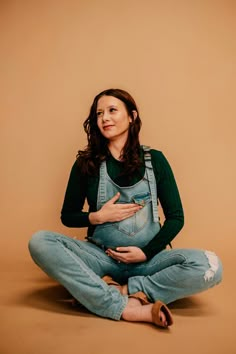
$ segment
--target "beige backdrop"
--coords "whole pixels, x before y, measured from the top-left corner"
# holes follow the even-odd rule
[[[215,250],[225,262],[225,278],[229,277],[230,262],[234,260],[234,249],[236,245],[235,188],[236,173],[235,160],[235,67],[233,51],[235,44],[235,1],[227,0],[135,0],[98,0],[20,1],[2,0],[0,4],[1,76],[0,114],[1,156],[1,259],[3,273],[7,275],[10,269],[19,268],[34,272],[35,268],[28,255],[27,244],[32,233],[39,229],[49,229],[83,237],[85,230],[75,230],[66,228],[60,224],[60,212],[70,169],[78,149],[82,149],[86,143],[82,125],[94,97],[99,91],[112,87],[128,90],[137,101],[143,123],[141,142],[163,151],[173,168],[183,201],[186,219],[185,227],[174,242],[174,246],[209,248]]]

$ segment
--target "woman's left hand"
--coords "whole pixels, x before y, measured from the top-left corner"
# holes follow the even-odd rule
[[[129,246],[127,247],[117,247],[116,250],[108,249],[106,250],[106,254],[119,262],[126,263],[134,263],[143,262],[147,260],[147,258],[143,251],[139,248],[135,246]]]

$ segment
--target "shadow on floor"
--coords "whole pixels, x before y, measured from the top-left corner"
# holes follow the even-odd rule
[[[77,316],[79,311],[80,315],[87,317],[93,315],[81,305],[77,304],[73,306],[72,302],[72,298],[68,291],[62,286],[58,284],[54,285],[50,284],[45,284],[43,288],[31,291],[25,292],[18,296],[14,299],[10,300],[12,305],[24,306],[29,307],[36,308],[50,312],[62,313]],[[204,302],[198,295],[178,300],[172,303],[168,306],[174,315],[195,317],[198,316],[208,316],[212,314],[214,310],[209,303]]]
[[[186,298],[177,300],[174,302],[168,305],[169,308],[174,315],[185,316],[193,317],[197,317],[202,316],[200,317],[208,316],[214,314],[214,310],[211,305],[211,304],[207,303],[200,298],[200,296],[196,295],[197,296],[193,296]]]
[[[44,288],[26,292],[20,295],[14,302],[15,305],[24,306],[34,308],[36,308],[50,312],[62,313],[77,316],[79,311],[81,316],[94,316],[81,305],[77,304],[78,305],[72,305],[72,297],[68,291],[64,287],[60,285],[51,285],[49,286],[45,286]]]

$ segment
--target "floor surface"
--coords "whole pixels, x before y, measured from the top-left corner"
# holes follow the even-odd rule
[[[225,256],[223,260],[224,266],[224,280],[220,285],[203,293],[176,302],[170,305],[174,318],[174,325],[168,330],[160,329],[150,324],[118,322],[98,317],[81,308],[72,308],[68,301],[69,295],[66,290],[41,272],[33,263],[30,258],[15,260],[15,264],[6,264],[1,267],[1,327],[0,354],[47,354],[51,353],[64,354],[78,353],[83,354],[133,353],[137,354],[156,353],[166,354],[172,353],[179,354],[195,353],[208,354],[236,354],[236,332],[234,323],[235,313],[234,301],[235,297],[235,275],[232,268],[233,258]]]

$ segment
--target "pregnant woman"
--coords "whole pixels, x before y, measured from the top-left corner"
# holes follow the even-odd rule
[[[167,305],[171,302],[207,289],[219,283],[222,276],[222,267],[219,259],[212,251],[191,249],[172,249],[168,246],[183,226],[184,218],[181,200],[171,167],[162,152],[140,145],[139,136],[141,121],[136,103],[128,92],[118,89],[108,89],[95,96],[88,118],[83,122],[88,142],[85,150],[79,152],[71,171],[65,195],[61,216],[62,223],[69,227],[88,227],[86,240],[79,240],[50,231],[40,231],[34,234],[29,243],[29,250],[34,261],[41,269],[65,287],[75,299],[96,315],[116,320],[148,322],[166,328],[174,323]],[[158,210],[159,202],[163,209],[165,217],[164,224],[160,225]],[[83,208],[86,201],[88,205],[88,211]]]

